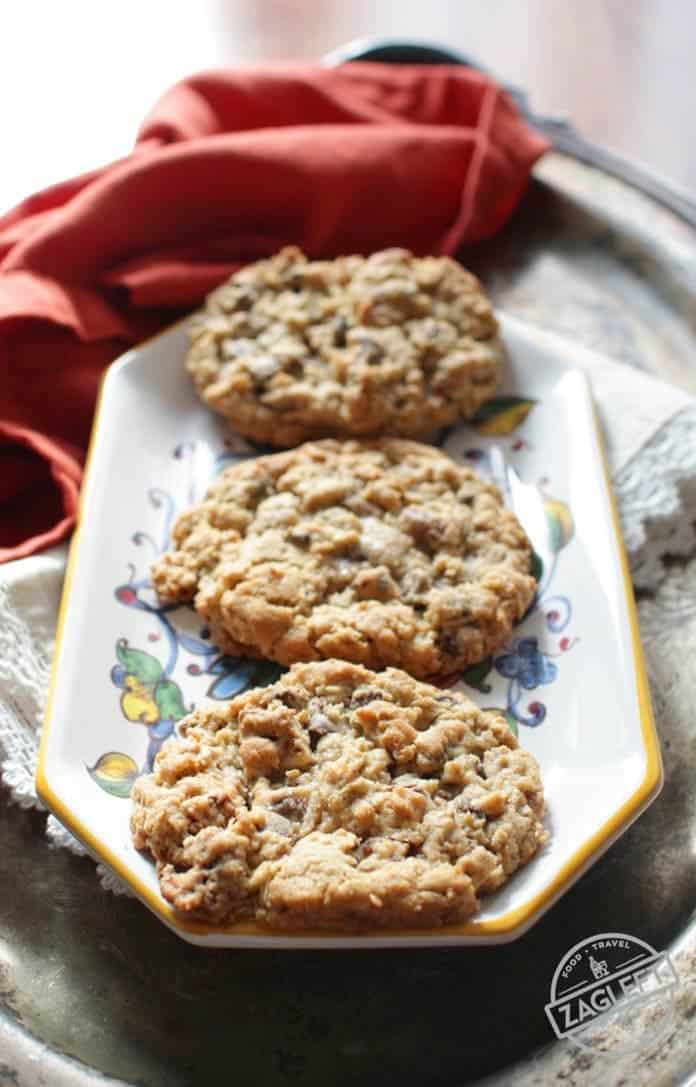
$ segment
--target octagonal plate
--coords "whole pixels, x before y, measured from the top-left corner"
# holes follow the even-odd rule
[[[506,317],[501,320],[508,358],[502,390],[471,425],[453,427],[440,437],[443,450],[496,481],[526,528],[535,548],[539,586],[535,604],[504,649],[463,676],[459,686],[482,707],[499,707],[541,766],[547,796],[549,845],[500,892],[488,898],[475,921],[439,929],[398,931],[277,933],[247,921],[222,930],[185,920],[160,896],[153,863],[131,846],[129,789],[184,714],[204,698],[225,698],[276,677],[277,666],[223,657],[191,609],[161,605],[149,588],[149,563],[167,546],[174,516],[202,496],[212,477],[229,463],[263,452],[231,432],[197,401],[183,366],[188,331],[183,323],[124,355],[107,371],[95,420],[78,528],[72,546],[61,611],[52,683],[37,773],[38,793],[54,814],[162,920],[186,940],[207,945],[280,947],[469,944],[501,942],[519,937],[608,847],[660,792],[662,773],[631,589],[587,377],[598,357]]]

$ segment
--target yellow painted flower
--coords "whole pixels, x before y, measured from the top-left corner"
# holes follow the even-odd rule
[[[159,710],[150,690],[146,687],[134,676],[129,674],[124,678],[124,692],[121,697],[121,706],[123,714],[129,721],[143,723],[148,725],[156,723],[159,719]]]
[[[546,497],[544,501],[544,507],[546,516],[550,549],[554,552],[558,552],[568,544],[574,535],[574,526],[571,512],[567,504],[557,499]]]

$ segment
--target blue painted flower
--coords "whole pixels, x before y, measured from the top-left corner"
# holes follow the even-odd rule
[[[517,679],[523,689],[532,690],[541,685],[551,683],[557,678],[557,666],[538,648],[538,641],[536,637],[522,637],[511,644],[510,651],[497,657],[494,663],[499,674],[509,679]]]

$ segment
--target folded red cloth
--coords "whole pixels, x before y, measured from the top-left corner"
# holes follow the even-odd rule
[[[143,124],[133,153],[124,160],[34,195],[0,219],[0,452],[3,464],[0,491],[0,561],[29,554],[61,539],[74,525],[77,489],[101,371],[117,354],[198,303],[210,288],[245,262],[271,254],[285,243],[296,243],[314,258],[400,245],[419,253],[453,253],[462,243],[489,237],[504,224],[521,196],[533,163],[548,148],[545,140],[527,127],[509,98],[487,77],[460,67],[352,64],[334,68],[288,66],[205,73],[181,82],[166,93]]]

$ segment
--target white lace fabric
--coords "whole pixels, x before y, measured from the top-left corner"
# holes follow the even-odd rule
[[[696,403],[680,391],[607,360],[588,355],[587,367],[604,433],[607,455],[635,588],[664,593],[669,558],[696,555]],[[63,547],[0,567],[0,776],[15,801],[25,807],[42,808],[34,782],[40,732],[45,707],[67,548]],[[50,844],[84,854],[84,849],[54,817],[49,815],[45,829]],[[115,892],[128,892],[111,873],[97,866],[102,885]]]
[[[615,474],[613,485],[621,516],[624,539],[630,559],[633,582],[637,589],[655,591],[667,576],[666,560],[673,558],[687,558],[696,554],[696,404],[691,404],[669,419],[623,468]]]

